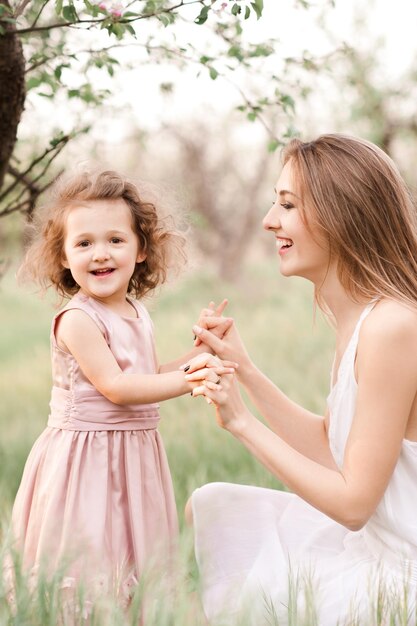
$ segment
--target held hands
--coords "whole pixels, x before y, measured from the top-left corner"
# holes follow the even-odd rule
[[[246,409],[240,394],[236,378],[234,374],[238,364],[234,362],[222,361],[217,357],[207,353],[202,353],[180,368],[186,372],[186,380],[193,385],[192,397],[203,396],[209,404],[214,404],[216,411],[216,419],[221,427],[230,429],[239,422]]]
[[[209,389],[215,390],[219,388],[222,375],[234,373],[237,364],[227,361],[223,362],[212,354],[204,352],[193,358],[188,363],[181,366],[180,369],[184,371],[186,381],[190,384],[191,395],[201,395],[195,393],[198,388],[205,386]]]
[[[199,323],[193,327],[196,337],[213,351],[220,359],[234,362],[239,364],[241,374],[248,363],[250,363],[250,358],[239,334],[233,319],[219,316],[211,309],[212,313],[210,315],[200,316]],[[222,324],[227,321],[228,325]]]

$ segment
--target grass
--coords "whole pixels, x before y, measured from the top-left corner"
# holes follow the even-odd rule
[[[147,303],[155,325],[157,349],[160,362],[168,361],[188,351],[192,344],[191,327],[203,306],[213,299],[217,302],[227,296],[230,301],[227,313],[235,318],[248,350],[256,364],[294,399],[315,411],[322,412],[329,383],[329,371],[333,346],[332,333],[319,314],[314,322],[311,287],[298,279],[285,280],[279,276],[275,262],[248,267],[237,285],[226,284],[208,272],[202,275],[192,274],[163,289],[157,297]],[[54,310],[52,296],[43,299],[16,285],[13,272],[9,270],[0,283],[0,321],[3,331],[0,335],[0,462],[1,466],[0,495],[2,518],[7,523],[26,457],[34,441],[46,425],[50,388],[49,329]],[[208,481],[224,481],[279,488],[283,487],[227,433],[218,428],[212,416],[212,409],[201,400],[187,396],[161,404],[161,430],[171,467],[181,524],[180,548],[182,573],[172,601],[155,602],[146,625],[198,626],[205,623],[198,601],[196,572],[193,557],[191,532],[184,525],[182,512],[186,501],[193,489]],[[31,624],[83,623],[81,597],[79,613],[69,618],[57,597],[61,575],[58,571],[54,580],[40,582],[35,592],[22,574],[17,609],[13,612],[0,589],[0,624]],[[97,606],[89,623],[102,626],[137,623],[137,616],[122,614],[114,605]]]

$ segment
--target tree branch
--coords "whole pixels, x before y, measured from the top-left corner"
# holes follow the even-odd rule
[[[39,11],[32,25],[32,26],[36,26],[37,23],[44,9],[49,2],[49,0],[44,0],[44,2]]]
[[[41,155],[34,159],[24,172],[22,172],[15,177],[15,181],[8,186],[0,195],[0,202],[12,191],[14,190],[19,183],[24,183],[25,178],[34,167],[50,154],[56,152],[56,153],[50,161],[49,164],[59,153],[69,140],[71,136],[67,135],[59,140],[56,145],[46,149]],[[0,212],[0,218],[3,214],[3,212]],[[16,200],[12,201],[15,202]]]
[[[26,28],[18,29],[14,31],[20,35],[33,32],[38,32],[47,31],[58,28],[64,28],[75,27],[80,24],[89,24],[92,26],[101,24],[110,17],[106,16],[100,19],[78,19],[73,22],[62,22],[41,26],[36,26],[36,21],[30,26]],[[148,19],[159,15],[168,14],[173,12],[181,7],[199,3],[201,4],[202,0],[191,0],[187,2],[182,1],[177,4],[160,11],[156,11],[129,19],[117,19],[116,22],[122,24],[130,24],[144,19]]]
[[[16,9],[14,13],[14,17],[17,18],[23,13],[26,7],[31,1],[32,0],[22,0],[18,6],[17,5]]]

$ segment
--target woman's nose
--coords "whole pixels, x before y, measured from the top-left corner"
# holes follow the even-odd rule
[[[275,230],[280,227],[280,221],[278,208],[277,203],[274,203],[268,212],[263,219],[263,228],[266,230]]]

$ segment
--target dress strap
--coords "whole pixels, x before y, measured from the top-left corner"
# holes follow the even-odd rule
[[[379,300],[379,298],[368,303],[361,313],[345,350],[341,358],[337,372],[335,372],[335,359],[333,363],[330,377],[331,381],[330,386],[331,390],[339,383],[341,378],[346,372],[351,370],[349,363],[354,362],[356,353],[360,329],[364,321]],[[336,375],[337,378],[336,383],[333,383]]]
[[[359,335],[360,330],[363,323],[366,318],[373,309],[379,300],[379,298],[372,301],[365,307],[360,316],[355,327],[350,343],[355,346],[355,352],[357,346]]]

